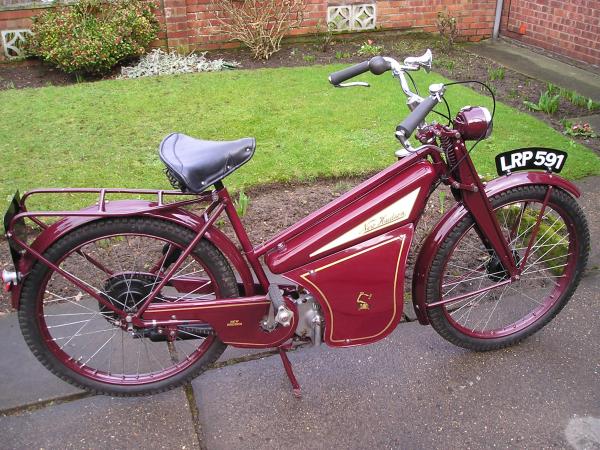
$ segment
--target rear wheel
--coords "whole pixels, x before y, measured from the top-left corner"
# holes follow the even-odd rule
[[[554,188],[541,220],[539,229],[518,281],[506,283],[510,278],[494,253],[483,244],[476,230],[472,216],[465,216],[444,239],[435,256],[427,280],[427,304],[455,298],[452,302],[429,308],[427,314],[434,329],[443,337],[454,344],[477,351],[497,349],[517,343],[546,325],[567,303],[577,286],[586,265],[589,249],[589,233],[583,212],[571,196],[558,188]],[[547,186],[527,186],[510,189],[494,196],[490,200],[501,228],[509,244],[516,264],[521,267],[547,191]]]
[[[96,392],[122,396],[150,394],[167,390],[187,382],[203,371],[220,356],[226,347],[207,324],[180,327],[174,339],[166,340],[161,329],[136,329],[127,332],[119,323],[118,315],[42,263],[36,263],[23,285],[19,321],[24,338],[34,354],[47,368],[61,378],[79,387]],[[135,312],[194,236],[190,230],[171,223],[149,218],[119,218],[94,222],[80,227],[54,243],[45,253],[45,257],[97,292],[120,310]],[[232,270],[219,250],[207,241],[202,239],[154,301],[185,302],[238,296],[237,284]]]

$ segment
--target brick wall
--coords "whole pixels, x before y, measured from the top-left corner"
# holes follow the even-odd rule
[[[492,31],[496,0],[307,0],[305,19],[301,28],[292,31],[292,35],[310,34],[315,32],[318,24],[325,25],[328,6],[371,3],[376,5],[377,14],[376,25],[378,29],[417,29],[433,32],[437,31],[435,23],[438,11],[445,11],[458,19],[459,34],[463,39],[474,40],[490,37]],[[219,33],[214,0],[162,0],[157,15],[161,25],[161,32],[155,45],[182,50],[205,49],[229,47],[239,44],[226,41],[228,37]],[[0,6],[0,30],[30,28],[31,17],[44,9],[2,10]],[[5,54],[0,48],[0,59]]]
[[[501,34],[573,59],[600,66],[600,0],[505,0],[501,25]]]
[[[291,35],[298,35],[314,33],[318,24],[325,24],[328,6],[358,3],[375,3],[377,10],[377,27],[383,29],[406,29],[415,28],[427,31],[437,31],[435,24],[438,11],[445,10],[458,19],[460,35],[468,40],[478,40],[490,36],[493,27],[495,0],[379,0],[375,1],[363,0],[330,1],[324,0],[307,0],[307,7],[304,21],[301,28],[292,31]],[[167,17],[171,14],[171,20],[167,18],[167,30],[169,46],[174,47],[187,44],[190,48],[207,49],[235,45],[227,42],[227,37],[218,32],[217,12],[212,0],[164,0],[165,10]],[[170,43],[176,41],[176,46]],[[184,18],[184,12],[188,19]]]
[[[0,31],[4,30],[13,29],[25,29],[30,27],[31,23],[31,17],[40,12],[40,9],[20,9],[14,10],[0,11]]]

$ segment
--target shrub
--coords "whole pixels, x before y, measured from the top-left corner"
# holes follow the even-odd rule
[[[444,42],[444,46],[446,51],[452,50],[456,38],[458,34],[457,23],[457,19],[454,17],[446,13],[440,11],[437,15],[437,19],[436,24],[439,32]]]
[[[334,36],[335,24],[332,22],[327,23],[327,26],[324,26],[322,21],[319,21],[316,26],[316,34],[317,42],[322,52],[327,52],[334,43]]]
[[[65,72],[79,75],[84,74],[103,74],[123,60],[143,54],[148,44],[156,38],[158,26],[154,13],[154,5],[141,0],[83,0],[71,6],[58,6],[50,9],[34,18],[32,28],[33,35],[29,42],[28,53],[39,57],[55,65]]]
[[[217,19],[220,31],[230,35],[231,39],[240,41],[250,49],[256,59],[266,59],[279,50],[283,36],[292,29],[300,26],[304,18],[305,0],[213,0],[213,9],[218,12]]]
[[[206,52],[198,54],[181,55],[174,51],[168,53],[160,49],[155,49],[141,57],[137,64],[130,66],[122,66],[120,78],[134,78],[199,72],[218,71],[235,68],[241,65],[234,61],[226,61],[222,59],[210,60],[206,59]]]

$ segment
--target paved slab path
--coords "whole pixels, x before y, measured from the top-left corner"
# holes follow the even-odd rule
[[[549,82],[561,87],[573,90],[578,93],[596,101],[600,101],[600,73],[588,71],[535,52],[526,47],[514,44],[511,40],[502,39],[495,41],[490,39],[470,46],[469,51],[488,58],[516,71],[538,80]]]

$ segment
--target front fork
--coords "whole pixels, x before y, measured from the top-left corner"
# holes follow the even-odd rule
[[[529,247],[524,258],[520,263],[515,260],[510,244],[501,230],[500,225],[489,200],[485,193],[485,189],[474,166],[463,141],[459,134],[450,130],[453,148],[449,150],[454,152],[456,165],[452,173],[457,175],[458,181],[450,177],[447,182],[455,189],[459,190],[462,201],[466,208],[474,219],[477,231],[484,244],[495,253],[511,281],[517,281],[520,277],[520,268],[524,267],[529,251]],[[538,219],[537,225],[532,235],[533,240],[536,236],[543,210]]]

